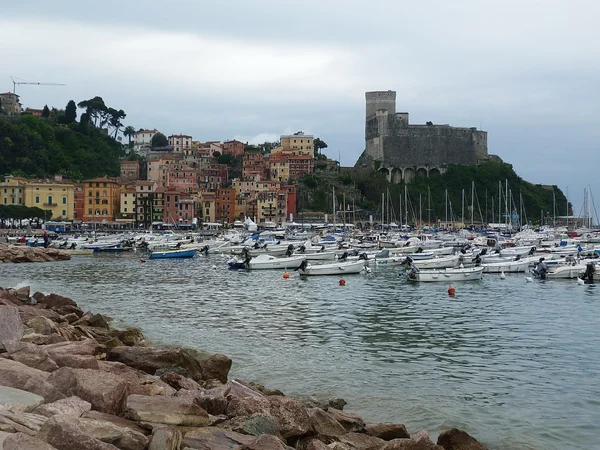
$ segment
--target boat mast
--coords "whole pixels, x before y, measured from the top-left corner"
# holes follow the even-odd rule
[[[404,199],[405,213],[407,225],[408,227],[408,210],[407,191],[407,186],[405,183],[404,188]]]
[[[472,181],[472,190],[471,195],[472,193],[471,206],[471,227],[475,226],[474,225],[474,191],[475,193],[474,181]]]
[[[505,219],[506,228],[508,231],[509,220],[509,216],[508,197],[508,181],[509,180],[505,179],[506,184],[505,195],[505,207],[506,221]]]
[[[428,185],[428,223],[430,227],[431,225],[431,199],[430,188]]]
[[[465,192],[463,187],[461,197],[461,220],[462,224],[461,228],[464,228],[465,217],[464,214],[464,208]]]
[[[445,229],[447,229],[448,225],[448,193],[446,188],[445,193]]]
[[[553,191],[553,228],[556,228],[556,198],[554,188]]]
[[[501,206],[502,192],[501,180],[499,180],[498,203],[499,204],[498,211],[498,221],[499,227],[500,229],[501,220],[501,216],[502,210]]]
[[[385,193],[382,192],[381,209],[381,228],[382,232],[383,232],[385,220],[385,211],[384,207],[385,197]]]
[[[335,192],[335,188],[333,185],[332,190],[332,198],[333,216],[333,223],[334,231],[335,233],[336,219],[336,207]]]
[[[346,231],[346,200],[345,193],[343,193],[343,221],[344,231]]]
[[[419,225],[422,229],[422,195],[423,194],[419,193]]]
[[[569,221],[569,206],[568,195],[569,197],[568,189],[568,185],[566,191],[567,191],[566,200],[567,200],[566,205],[566,227],[568,231]]]

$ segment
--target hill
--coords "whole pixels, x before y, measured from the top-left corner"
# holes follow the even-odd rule
[[[500,201],[503,215],[506,202],[514,215],[522,211],[523,222],[539,223],[542,210],[545,217],[552,214],[556,203],[556,214],[564,215],[567,210],[567,201],[561,190],[556,186],[535,185],[524,180],[515,173],[511,165],[503,162],[491,161],[477,165],[448,165],[444,174],[438,174],[425,178],[418,178],[406,185],[406,197],[404,183],[396,184],[389,183],[382,175],[374,171],[355,169],[346,169],[340,172],[320,171],[302,178],[298,186],[298,211],[332,211],[332,187],[335,187],[336,204],[342,205],[344,197],[350,211],[355,204],[358,219],[367,220],[369,215],[373,215],[375,221],[380,222],[382,193],[386,194],[385,209],[391,220],[400,222],[400,206],[406,224],[406,202],[408,206],[408,224],[416,224],[420,217],[423,222],[445,221],[446,215],[446,204],[448,204],[448,220],[460,221],[462,215],[463,193],[464,189],[464,211],[465,223],[471,223],[471,192],[474,185],[474,222],[498,222],[499,185],[501,186]],[[506,190],[507,182],[509,194],[506,201]]]

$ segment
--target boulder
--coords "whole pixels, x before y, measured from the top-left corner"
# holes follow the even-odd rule
[[[336,440],[347,432],[342,425],[329,413],[319,408],[310,408],[308,411],[313,430],[318,437],[324,442],[329,443]]]
[[[165,383],[158,377],[150,375],[132,368],[124,364],[116,362],[98,361],[98,365],[101,370],[115,375],[128,382],[129,386],[129,394],[150,395],[156,395],[171,396],[176,393],[175,389]]]
[[[23,335],[23,325],[17,308],[12,306],[0,306],[0,350],[4,348],[7,343],[16,342],[20,341]]]
[[[87,434],[104,442],[112,444],[122,450],[142,450],[148,445],[149,439],[142,433],[127,427],[121,427],[110,421],[87,418],[80,418],[78,422],[79,427]]]
[[[174,396],[195,399],[196,403],[198,404],[210,414],[216,416],[225,414],[227,408],[228,402],[227,398],[224,397],[222,392],[216,389],[206,390],[192,390],[180,389]]]
[[[352,448],[359,450],[380,450],[386,442],[382,439],[362,433],[349,432],[339,438],[339,442],[349,445]]]
[[[192,400],[179,397],[171,397],[139,395],[129,395],[126,404],[128,415],[131,419],[144,422],[157,423],[171,425],[193,426],[200,427],[208,425],[210,420],[207,412]]]
[[[186,432],[183,441],[183,445],[196,449],[213,450],[239,450],[240,446],[252,443],[255,439],[254,437],[245,435],[231,431],[213,427],[206,427]]]
[[[69,306],[73,306],[77,307],[76,302],[66,297],[56,294],[52,293],[42,297],[37,300],[40,305],[47,309],[52,309],[56,307]]]
[[[122,330],[111,330],[115,338],[116,338],[126,346],[145,346],[147,342],[145,337],[140,329],[133,327]]]
[[[251,442],[242,446],[239,450],[286,450],[288,447],[278,438],[269,434],[265,434],[258,437]]]
[[[93,339],[87,339],[79,341],[69,341],[48,345],[45,347],[51,357],[56,360],[59,357],[63,355],[77,355],[94,356],[102,354],[106,351],[105,347]]]
[[[109,328],[109,319],[101,314],[93,314],[88,320],[89,325],[92,327],[102,328],[107,329]]]
[[[430,447],[428,443],[424,442],[418,442],[413,439],[395,439],[387,442],[380,450],[436,450],[442,448],[437,446]]]
[[[0,386],[0,411],[9,410],[16,413],[19,412],[29,412],[33,410],[44,402],[44,398],[36,394],[18,389],[5,386]]]
[[[202,387],[195,381],[180,374],[173,372],[167,372],[160,377],[161,380],[169,385],[177,391],[181,389],[190,390],[202,390]]]
[[[105,443],[85,433],[78,425],[79,419],[71,416],[57,415],[48,419],[39,431],[36,437],[60,450],[118,450],[118,448],[111,444]]]
[[[285,439],[301,437],[309,433],[312,428],[312,424],[306,407],[298,401],[284,396],[270,396],[266,397],[248,397],[233,399],[229,402],[226,413],[230,416],[250,415],[257,413],[269,414],[274,417],[280,429],[281,434]]]
[[[249,435],[258,436],[265,434],[280,436],[280,433],[278,425],[274,418],[268,414],[257,413],[247,416],[241,416],[232,418],[220,424],[219,427],[240,433]]]
[[[327,412],[345,428],[349,432],[364,432],[365,427],[365,423],[363,419],[359,416],[355,414],[338,410],[334,408],[329,408]]]
[[[182,435],[180,431],[174,428],[156,428],[153,432],[148,450],[179,450],[181,447],[182,439]]]
[[[46,402],[52,402],[61,399],[65,397],[53,384],[47,381],[50,374],[46,372],[33,368],[19,362],[4,358],[0,358],[0,385],[11,387],[34,393],[43,397]]]
[[[18,306],[22,305],[22,302],[12,293],[3,289],[0,292],[0,298],[1,304],[8,306]]]
[[[423,450],[443,450],[443,447],[436,445],[430,438],[427,430],[422,430],[415,434],[411,437],[414,441],[423,446]]]
[[[487,450],[487,448],[466,432],[452,427],[450,430],[443,431],[438,437],[437,444],[447,450]]]
[[[52,310],[44,309],[38,306],[24,305],[17,306],[22,322],[26,324],[34,317],[45,317],[53,321],[58,323],[62,320],[61,315]]]
[[[29,343],[20,341],[20,342],[7,343],[6,346],[7,354],[12,360],[20,362],[30,367],[44,371],[49,372],[56,370],[59,366],[50,357],[47,351],[43,347]]]
[[[18,432],[22,432],[29,435],[35,435],[47,419],[45,416],[31,413],[21,413],[23,412],[16,413],[4,410],[6,411],[0,411],[0,430],[13,433]]]
[[[121,428],[128,428],[132,430],[143,434],[147,434],[147,430],[139,426],[136,422],[113,415],[104,413],[97,411],[91,410],[86,412],[82,416],[82,418],[92,419],[106,421],[110,422]]]
[[[40,302],[38,301],[46,295],[41,292],[37,291],[31,296],[36,302]]]
[[[122,410],[123,404],[125,399],[129,393],[129,385],[127,381],[118,376],[103,371],[88,369],[76,369],[68,367],[62,367],[52,373],[48,378],[48,382],[56,387],[60,392],[66,396],[77,396],[91,404],[93,409],[110,414],[119,414]]]
[[[92,404],[76,396],[72,396],[51,403],[47,403],[39,406],[34,410],[35,413],[49,417],[56,415],[67,415],[77,417],[81,417],[84,412],[91,410]]]
[[[71,324],[77,320],[78,320],[79,316],[77,314],[73,313],[67,313],[63,318],[64,320],[70,324]]]
[[[18,299],[22,301],[27,301],[30,297],[30,286],[24,286],[26,287],[22,287],[15,290],[15,294]]]
[[[67,341],[64,337],[58,334],[44,335],[33,333],[31,334],[27,334],[23,336],[22,341],[25,342],[34,344],[38,345],[44,345],[53,344]]]
[[[310,438],[306,443],[305,450],[331,450],[330,447],[329,447],[319,440],[314,438]]]
[[[365,427],[364,432],[368,435],[377,437],[387,441],[394,439],[406,439],[410,438],[410,436],[406,429],[405,425],[401,424],[383,423],[379,423],[377,424],[367,424]]]
[[[35,316],[30,319],[26,324],[28,328],[32,329],[34,333],[45,335],[49,335],[57,332],[57,324],[52,320],[44,316]]]
[[[12,434],[4,440],[4,441],[0,446],[3,450],[56,450],[55,447],[37,438],[24,433],[19,432]]]

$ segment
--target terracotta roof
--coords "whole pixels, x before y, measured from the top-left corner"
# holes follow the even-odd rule
[[[100,178],[89,179],[83,180],[84,183],[95,182],[106,182],[117,183],[118,185],[118,180],[105,177],[98,177]]]
[[[143,130],[137,131],[136,134],[147,133],[156,133],[159,131],[155,129],[145,129]]]

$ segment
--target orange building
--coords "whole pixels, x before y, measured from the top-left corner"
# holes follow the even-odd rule
[[[223,154],[229,154],[234,157],[238,157],[244,154],[245,147],[245,143],[235,140],[225,141],[223,144]]]
[[[221,188],[216,190],[215,216],[215,220],[219,222],[224,222],[232,224],[235,220],[235,213],[236,191],[234,188]]]
[[[120,185],[118,181],[114,179],[104,178],[97,178],[83,181],[84,193],[84,209],[83,222],[98,222],[103,221],[114,222],[116,217],[120,210]]]

